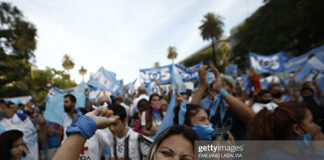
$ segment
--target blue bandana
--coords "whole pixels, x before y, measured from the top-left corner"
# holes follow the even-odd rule
[[[161,118],[160,111],[152,110],[153,115],[155,119],[159,121],[160,119],[161,121]]]

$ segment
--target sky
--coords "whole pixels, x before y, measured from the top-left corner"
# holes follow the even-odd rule
[[[36,58],[36,66],[40,69],[44,69],[48,66],[57,69],[63,70],[62,63],[63,55],[67,54],[71,57],[75,64],[74,68],[70,71],[71,79],[79,83],[83,80],[79,72],[81,66],[87,69],[87,73],[83,79],[87,82],[91,74],[95,73],[101,66],[108,70],[117,73],[117,79],[123,79],[125,84],[139,77],[139,69],[148,68],[152,68],[155,62],[159,62],[161,66],[172,63],[167,57],[169,46],[175,46],[178,56],[175,62],[179,62],[193,53],[207,45],[210,41],[203,41],[198,28],[202,23],[203,16],[207,13],[211,12],[221,16],[224,23],[224,35],[229,35],[231,29],[241,23],[256,10],[263,5],[263,0],[0,0],[10,2],[21,10],[26,19],[35,25],[38,31],[37,42],[37,48],[34,53]]]

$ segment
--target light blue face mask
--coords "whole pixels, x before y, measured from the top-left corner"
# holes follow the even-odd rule
[[[304,131],[302,132],[307,133],[302,137],[297,137],[296,140],[298,141],[302,141],[305,146],[309,146],[312,140],[312,136],[308,133],[301,127],[300,128]]]
[[[214,127],[213,129],[212,124],[208,124],[210,125],[193,125],[193,129],[198,136],[199,136],[201,140],[212,140],[212,136],[214,132]]]

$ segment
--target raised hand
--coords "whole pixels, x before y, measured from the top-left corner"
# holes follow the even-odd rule
[[[109,110],[106,108],[98,108],[98,109],[91,111],[93,112],[88,112],[86,115],[94,120],[98,128],[101,129],[108,127],[108,125],[109,125],[117,121],[119,117],[113,115],[113,111]]]

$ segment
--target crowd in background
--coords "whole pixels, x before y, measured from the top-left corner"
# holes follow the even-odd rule
[[[98,150],[102,150],[95,155],[99,160],[109,157],[130,158],[133,151],[137,157],[132,159],[141,159],[146,157],[150,159],[174,156],[167,148],[165,152],[159,151],[170,137],[181,144],[186,143],[191,144],[192,148],[183,148],[189,159],[193,159],[193,140],[223,140],[227,141],[250,140],[301,140],[305,141],[318,140],[324,140],[324,95],[316,80],[319,72],[310,79],[299,82],[295,82],[295,74],[291,75],[289,81],[286,86],[281,77],[279,82],[272,82],[266,87],[262,87],[259,79],[259,75],[251,69],[248,75],[250,81],[245,88],[243,82],[228,76],[221,75],[217,69],[204,66],[199,68],[199,82],[196,83],[195,90],[189,90],[179,93],[176,89],[167,93],[160,87],[160,92],[147,95],[145,86],[138,87],[136,91],[130,94],[126,91],[117,97],[105,95],[98,97],[95,103],[87,101],[85,107],[78,110],[75,107],[76,100],[74,96],[69,94],[64,97],[64,114],[61,125],[45,120],[43,114],[46,109],[45,105],[40,105],[30,101],[26,104],[16,104],[10,101],[0,100],[0,126],[5,126],[0,137],[0,145],[1,159],[17,159],[26,154],[26,145],[22,140],[23,135],[19,128],[7,127],[6,120],[12,120],[16,116],[24,123],[31,121],[37,134],[38,152],[38,159],[52,159],[60,146],[67,138],[66,131],[78,114],[86,114],[101,108],[107,108],[113,111],[114,115],[119,116],[119,121],[109,125],[108,129],[95,132],[94,136],[90,136],[86,143],[99,146]],[[171,128],[159,131],[161,125],[164,117],[169,117],[173,112]],[[118,146],[119,141],[123,142],[128,138],[130,143],[138,144],[134,150],[123,146]],[[207,76],[208,72],[214,73],[214,79],[208,81]],[[172,102],[172,95],[176,95],[176,102]],[[100,137],[111,136],[107,140]],[[168,107],[172,107],[172,111],[168,111]],[[177,137],[172,137],[179,134],[183,136]],[[137,140],[143,135],[143,140]],[[291,157],[299,155],[290,154]],[[82,154],[87,151],[83,149]],[[168,143],[172,145],[172,140]],[[181,137],[185,140],[180,141]]]

